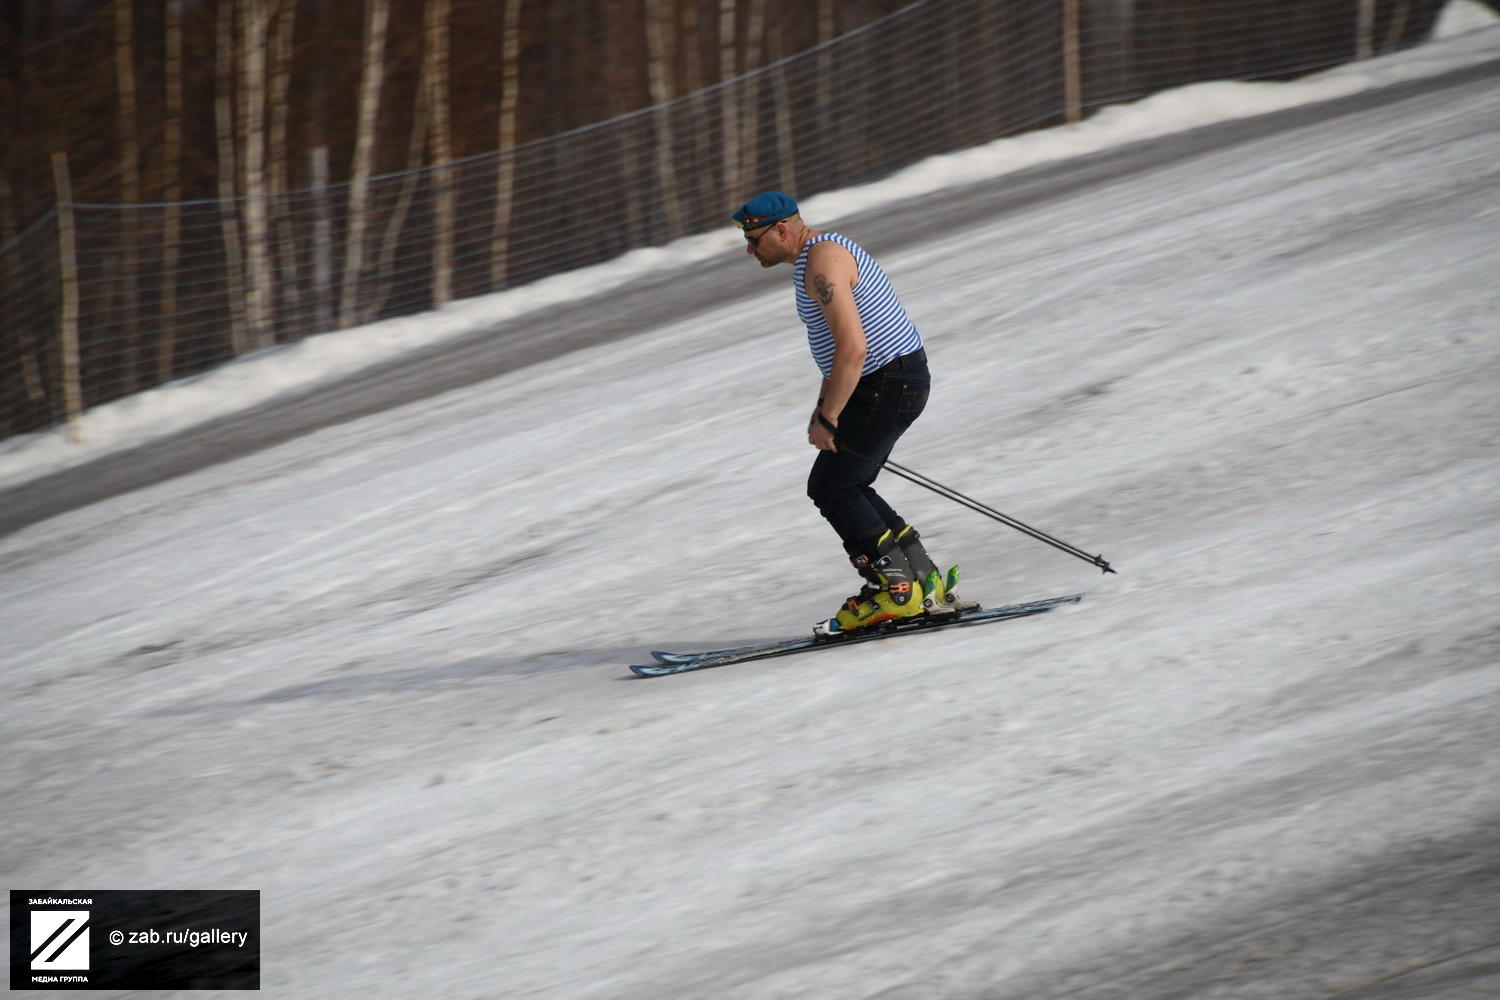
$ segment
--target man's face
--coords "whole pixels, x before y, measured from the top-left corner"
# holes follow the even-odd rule
[[[784,220],[765,226],[744,231],[748,253],[754,256],[763,268],[768,268],[785,261],[785,249],[786,229]]]

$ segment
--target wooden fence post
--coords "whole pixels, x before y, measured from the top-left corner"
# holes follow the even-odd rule
[[[68,440],[73,443],[81,443],[81,424],[82,404],[79,338],[79,295],[75,221],[67,154],[62,152],[53,152],[51,160],[58,207],[59,243],[59,267],[61,279],[62,305],[59,327],[62,364],[62,386],[68,431]]]

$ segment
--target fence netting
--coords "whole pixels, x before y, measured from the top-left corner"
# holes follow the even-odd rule
[[[920,0],[884,19],[763,68],[663,104],[515,148],[351,183],[334,183],[258,198],[133,205],[77,204],[53,210],[0,250],[4,334],[0,346],[0,438],[65,420],[72,400],[91,407],[278,344],[507,288],[720,225],[740,202],[760,189],[777,188],[801,197],[875,179],[923,158],[1074,119],[1088,110],[1197,80],[1288,77],[1419,41],[1431,28],[1441,0]],[[60,231],[71,213],[76,251],[76,331],[70,360]]]

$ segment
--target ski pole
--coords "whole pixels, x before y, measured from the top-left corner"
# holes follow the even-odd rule
[[[1116,573],[1102,555],[1090,555],[1078,548],[1021,522],[930,478],[887,459],[883,465],[893,473],[1019,531],[1100,568],[1105,573]]]
[[[881,464],[893,473],[993,519],[1005,525],[1098,567],[1105,573],[1117,573],[1101,555],[1091,555],[1076,547],[1023,523],[926,476],[887,459]],[[838,428],[819,413],[815,417],[831,433],[836,434]],[[868,461],[867,457],[846,448],[844,452],[855,458]]]

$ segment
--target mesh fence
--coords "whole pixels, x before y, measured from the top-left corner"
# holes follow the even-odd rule
[[[878,22],[745,75],[661,105],[516,148],[396,174],[251,199],[140,205],[63,204],[0,250],[4,333],[0,348],[0,437],[60,422],[79,406],[93,406],[278,344],[505,288],[725,223],[728,212],[758,189],[777,188],[803,196],[874,179],[928,156],[1075,119],[1095,108],[1201,79],[1287,77],[1413,43],[1430,31],[1440,0],[923,0]]]

